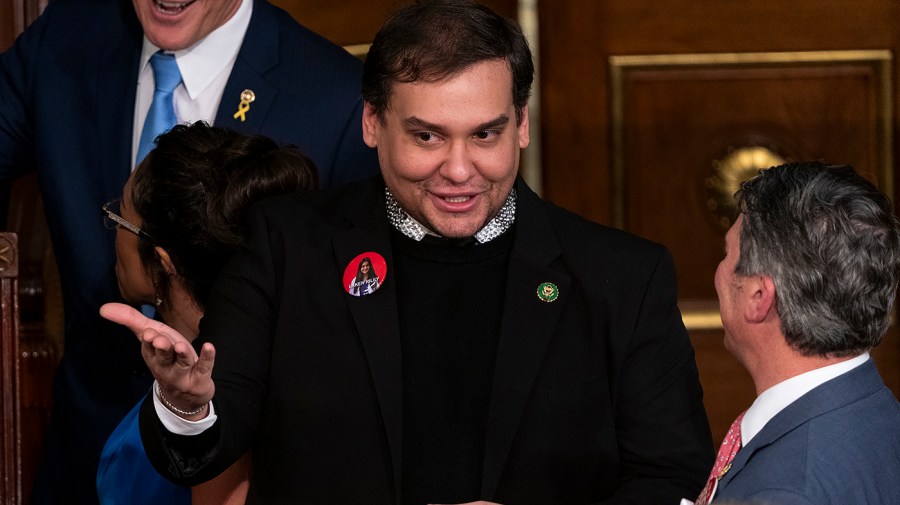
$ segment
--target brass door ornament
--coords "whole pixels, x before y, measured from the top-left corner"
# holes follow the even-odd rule
[[[731,225],[736,216],[737,211],[734,199],[734,193],[739,189],[741,182],[749,179],[756,175],[760,170],[785,163],[785,159],[766,147],[760,146],[747,146],[733,149],[723,158],[712,162],[714,174],[705,180],[708,194],[707,207],[715,213],[721,226],[727,230]]]

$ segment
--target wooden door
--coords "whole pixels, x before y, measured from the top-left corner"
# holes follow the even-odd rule
[[[900,4],[889,0],[817,0],[733,2],[718,0],[565,0],[539,0],[544,196],[591,219],[611,224],[665,244],[674,254],[678,271],[680,303],[695,346],[714,436],[720,440],[734,416],[750,404],[756,395],[749,377],[723,347],[713,280],[730,216],[726,207],[738,181],[760,168],[785,161],[815,159],[852,164],[891,194],[895,194],[893,152],[897,70],[892,59],[898,44]],[[900,393],[900,345],[895,327],[876,353],[876,362],[895,393]]]

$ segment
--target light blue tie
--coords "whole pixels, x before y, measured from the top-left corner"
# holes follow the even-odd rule
[[[147,154],[153,148],[156,137],[172,128],[176,123],[173,99],[173,93],[182,80],[174,55],[157,52],[152,55],[150,62],[154,75],[155,87],[152,102],[145,120],[141,136],[135,164],[140,163]]]
[[[156,137],[172,128],[177,121],[174,109],[173,93],[182,80],[174,55],[158,52],[151,55],[150,62],[154,75],[154,92],[152,102],[145,120],[141,136],[135,165],[139,164],[154,146]],[[154,318],[156,310],[153,305],[141,305],[141,311],[146,317]]]

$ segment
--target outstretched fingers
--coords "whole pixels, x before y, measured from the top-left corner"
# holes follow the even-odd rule
[[[212,343],[204,343],[201,350],[198,361],[194,367],[195,374],[202,376],[210,376],[213,369],[215,358],[215,349]]]
[[[197,354],[191,345],[178,334],[173,335],[169,333],[161,332],[148,327],[140,333],[139,338],[142,343],[142,354],[148,365],[152,368],[151,361],[167,367],[176,365],[181,368],[190,368],[197,360]]]

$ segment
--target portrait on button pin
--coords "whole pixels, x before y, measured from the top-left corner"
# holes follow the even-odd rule
[[[360,254],[350,261],[344,272],[343,279],[343,285],[346,292],[353,296],[366,296],[378,290],[385,281],[387,270],[386,261],[380,254],[373,252],[365,252]]]

